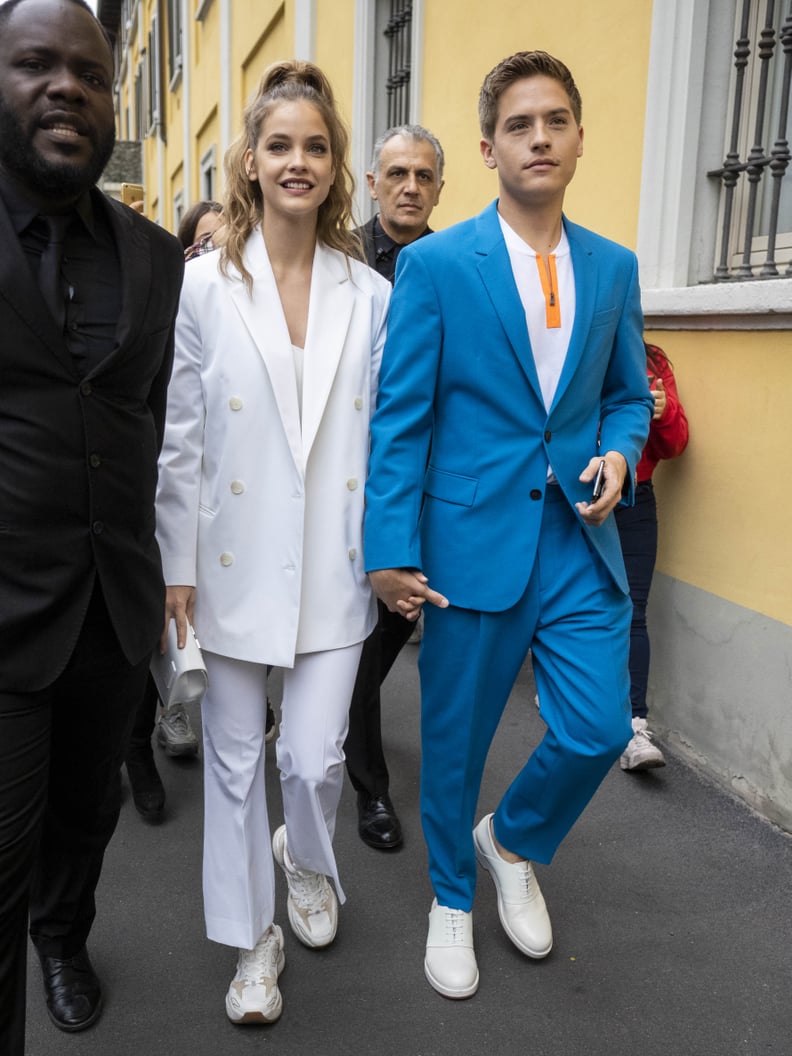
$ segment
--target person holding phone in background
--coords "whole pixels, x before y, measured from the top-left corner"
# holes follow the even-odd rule
[[[637,481],[634,507],[616,507],[615,514],[633,607],[630,637],[629,669],[633,735],[620,759],[620,767],[626,771],[638,771],[665,766],[662,750],[653,742],[647,723],[648,710],[647,697],[650,650],[646,613],[657,553],[658,531],[656,501],[651,477],[660,460],[678,457],[686,448],[689,436],[688,421],[678,395],[673,369],[664,351],[657,346],[645,343],[647,374],[655,404],[647,442],[636,470]]]

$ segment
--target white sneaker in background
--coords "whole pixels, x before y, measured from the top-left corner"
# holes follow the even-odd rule
[[[252,950],[239,949],[237,969],[226,996],[226,1010],[228,1018],[234,1023],[272,1023],[280,1017],[283,1004],[282,997],[278,988],[278,978],[285,965],[282,929],[274,923],[260,938]]]
[[[647,726],[647,722],[645,718],[634,717],[632,720],[633,736],[619,759],[621,770],[639,771],[666,766],[662,751],[652,742],[652,735]]]
[[[337,898],[327,877],[323,874],[296,868],[288,852],[286,829],[284,825],[277,829],[273,837],[273,852],[275,859],[284,871],[289,891],[287,905],[290,924],[294,933],[303,944],[312,948],[324,947],[332,943],[337,931],[338,917],[338,905]]]

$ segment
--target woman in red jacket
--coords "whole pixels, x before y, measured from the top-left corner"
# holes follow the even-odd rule
[[[646,620],[646,609],[656,559],[658,534],[655,497],[651,477],[659,460],[676,457],[684,451],[688,441],[688,422],[678,396],[672,367],[664,352],[658,347],[645,343],[648,379],[655,401],[655,408],[648,439],[637,468],[637,486],[634,507],[617,507],[615,511],[633,607],[629,663],[630,674],[633,736],[620,758],[622,770],[642,770],[664,766],[666,761],[647,727],[647,691],[650,649]]]

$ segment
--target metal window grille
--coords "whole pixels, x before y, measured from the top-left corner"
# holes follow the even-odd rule
[[[715,281],[777,278],[782,255],[789,262],[784,275],[792,277],[792,214],[790,210],[788,170],[791,155],[787,135],[792,59],[792,4],[786,0],[786,16],[775,0],[743,0],[734,51],[733,95],[729,140],[723,165],[707,175],[721,180],[721,201],[719,247],[714,274]]]
[[[410,106],[412,0],[391,0],[389,17],[384,33],[388,48],[388,75],[386,83],[387,109],[387,126],[391,127],[409,123]]]

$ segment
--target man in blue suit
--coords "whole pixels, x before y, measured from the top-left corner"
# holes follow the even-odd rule
[[[632,500],[634,470],[648,432],[652,403],[647,386],[636,259],[631,252],[567,221],[562,212],[564,195],[583,149],[580,95],[565,64],[542,52],[522,52],[499,63],[484,80],[479,102],[482,160],[499,175],[499,199],[478,216],[405,248],[399,259],[372,438],[365,539],[366,565],[376,592],[389,608],[413,619],[427,600],[420,666],[422,694],[422,817],[435,898],[430,913],[424,973],[433,987],[447,998],[472,997],[478,986],[471,913],[478,860],[495,882],[500,919],[510,939],[529,957],[545,957],[552,947],[552,929],[531,862],[548,862],[631,736],[627,665],[630,602],[612,507]],[[543,740],[511,783],[496,810],[473,825],[485,758],[508,697],[529,648],[547,730]]]

